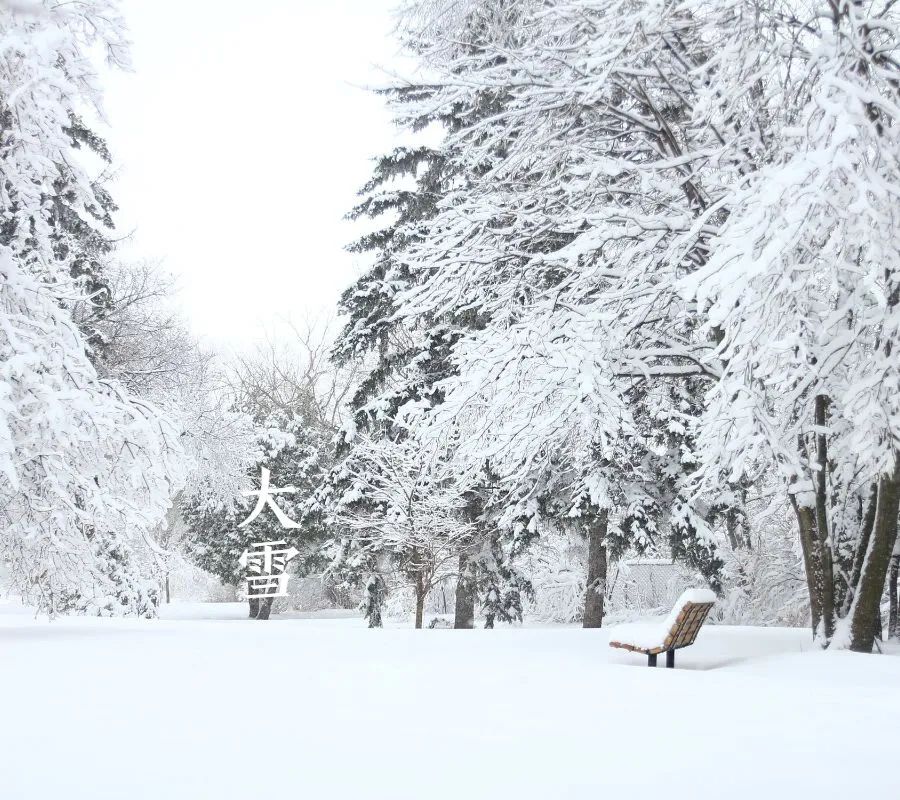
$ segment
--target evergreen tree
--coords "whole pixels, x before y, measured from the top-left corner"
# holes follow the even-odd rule
[[[322,522],[310,503],[312,496],[321,479],[323,459],[328,443],[299,417],[287,419],[270,419],[260,432],[258,458],[247,474],[247,485],[256,485],[262,467],[269,468],[273,487],[296,487],[295,494],[277,494],[276,502],[287,517],[299,524],[299,528],[285,528],[268,507],[248,525],[242,526],[254,504],[246,497],[235,498],[233,504],[212,504],[205,498],[188,498],[182,505],[182,514],[187,527],[185,550],[192,561],[227,584],[242,587],[246,575],[239,563],[240,556],[256,542],[285,541],[300,552],[289,564],[290,573],[297,575],[306,575],[321,571],[323,564],[321,546],[324,535]],[[249,599],[250,618],[267,619],[271,611],[272,601]]]
[[[713,349],[676,289],[677,276],[704,263],[707,238],[692,234],[692,221],[715,204],[716,175],[689,167],[691,153],[718,146],[715,129],[695,119],[698,85],[693,75],[709,62],[710,19],[699,19],[677,4],[645,9],[600,1],[575,9],[565,4],[509,3],[497,0],[456,6],[424,4],[424,17],[407,26],[422,60],[434,73],[428,109],[460,120],[446,151],[450,181],[437,208],[396,255],[411,287],[400,294],[391,320],[437,321],[465,316],[478,324],[459,326],[448,356],[452,369],[435,384],[442,401],[415,419],[415,436],[453,438],[463,484],[482,485],[485,457],[495,478],[484,508],[516,550],[546,526],[575,525],[588,536],[591,561],[584,624],[600,625],[607,550],[613,536],[630,540],[629,548],[664,547],[693,563],[715,582],[721,566],[709,527],[710,510],[729,493],[698,499],[692,488],[688,417],[702,405],[703,383],[718,368],[704,359]],[[626,521],[625,529],[609,531],[610,510]],[[598,66],[595,74],[576,63],[582,55]]]
[[[423,413],[442,402],[441,383],[455,373],[451,352],[466,330],[482,327],[485,321],[479,315],[463,311],[429,313],[411,317],[398,316],[398,299],[417,287],[401,255],[418,241],[452,185],[465,178],[465,173],[453,166],[454,136],[466,123],[452,103],[436,103],[435,87],[424,84],[392,88],[384,91],[400,125],[413,134],[424,129],[439,127],[446,136],[440,145],[400,147],[376,160],[373,177],[359,192],[365,198],[350,212],[350,219],[370,218],[382,225],[353,244],[350,251],[373,255],[373,265],[341,298],[341,311],[349,319],[334,348],[334,359],[341,365],[358,358],[364,366],[364,373],[350,404],[354,419],[343,435],[342,455],[351,458],[357,431],[402,443],[406,435],[404,416],[412,411]],[[496,539],[505,533],[489,521],[490,487],[486,471],[462,489],[466,522],[481,529],[476,541],[457,556],[455,628],[473,627],[477,588],[508,575],[507,592],[518,583],[512,563],[505,557],[516,548],[500,546]],[[469,110],[469,117],[485,117],[500,108],[497,97],[490,91],[479,97],[478,109]],[[459,22],[475,36],[487,23],[476,5]],[[341,555],[335,566],[346,572],[353,543],[345,539],[335,551]],[[325,493],[336,504],[346,488],[336,478]],[[411,29],[406,44],[413,53],[422,47]],[[356,584],[366,580],[363,574],[349,578]],[[415,18],[419,10],[412,7],[406,11]]]

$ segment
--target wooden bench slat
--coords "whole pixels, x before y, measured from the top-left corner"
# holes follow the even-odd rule
[[[666,633],[661,644],[650,648],[633,644],[626,641],[611,640],[608,644],[612,647],[653,656],[665,652],[690,646],[695,642],[701,628],[713,606],[714,602],[699,602],[687,601],[681,608],[675,621]]]

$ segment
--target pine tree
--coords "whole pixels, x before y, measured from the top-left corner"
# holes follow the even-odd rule
[[[300,576],[320,572],[324,565],[321,547],[324,536],[322,523],[311,502],[314,491],[321,480],[322,460],[326,454],[327,442],[302,419],[296,417],[289,419],[271,419],[260,431],[258,460],[247,473],[247,486],[253,485],[259,478],[260,467],[269,468],[274,486],[294,486],[297,493],[276,495],[279,508],[301,527],[286,530],[268,508],[248,526],[241,526],[253,507],[244,496],[235,498],[233,504],[212,504],[204,497],[188,497],[182,505],[182,514],[187,527],[185,547],[189,558],[200,567],[229,585],[242,586],[246,576],[239,562],[240,555],[256,542],[283,541],[300,552],[290,563],[290,573]],[[268,619],[273,601],[249,599],[250,618]]]
[[[496,481],[488,506],[501,531],[534,536],[543,526],[578,525],[593,542],[585,624],[599,625],[602,605],[594,601],[603,578],[607,537],[631,537],[634,547],[669,547],[715,582],[720,568],[709,526],[710,511],[734,495],[720,490],[698,502],[692,487],[688,416],[699,408],[706,381],[718,375],[711,343],[677,291],[677,277],[705,262],[707,233],[694,234],[693,222],[717,203],[719,186],[700,153],[721,149],[720,134],[694,114],[710,57],[709,35],[717,26],[677,4],[649,8],[596,1],[575,9],[565,4],[507,3],[500,0],[453,8],[425,4],[437,22],[413,27],[424,62],[436,73],[429,108],[461,119],[446,154],[455,180],[447,187],[439,207],[397,256],[413,287],[402,293],[394,320],[467,315],[479,324],[461,328],[449,354],[454,370],[438,383],[442,402],[416,421],[417,434],[456,437],[460,471],[476,485],[487,453]],[[624,511],[625,530],[608,531],[612,506]],[[492,113],[483,114],[484,98],[490,98]],[[585,71],[581,57],[598,67]]]
[[[465,331],[485,325],[481,316],[465,311],[398,317],[398,299],[416,288],[401,254],[416,243],[451,186],[465,175],[453,166],[453,135],[466,124],[452,103],[437,103],[433,85],[411,85],[384,90],[400,124],[411,133],[437,126],[446,134],[441,145],[401,147],[376,160],[373,177],[360,191],[364,199],[350,212],[350,219],[370,218],[384,225],[353,243],[351,251],[372,254],[375,263],[341,298],[341,311],[349,318],[333,354],[339,365],[360,358],[367,369],[351,402],[353,421],[344,438],[344,454],[352,453],[357,430],[399,442],[406,436],[403,416],[412,410],[423,413],[442,402],[441,383],[455,373],[450,353]],[[478,543],[457,554],[455,628],[472,628],[478,586],[515,574],[512,563],[504,560],[498,571],[498,559],[517,548],[500,546],[496,539],[504,533],[489,520],[489,479],[486,470],[464,488],[464,514],[470,524],[480,526]],[[474,4],[470,13],[463,14],[458,23],[475,37],[489,23]],[[490,91],[479,97],[478,109],[469,111],[469,118],[487,116],[499,108],[498,98]],[[410,26],[407,45],[414,53],[422,48]],[[343,570],[347,568],[348,541],[337,548]],[[334,482],[328,492],[335,503],[343,490]],[[419,11],[412,7],[408,12],[414,18]]]

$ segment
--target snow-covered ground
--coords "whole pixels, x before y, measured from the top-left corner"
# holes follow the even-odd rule
[[[5,800],[52,800],[157,798],[203,800],[267,797],[516,799],[599,798],[612,788],[629,797],[701,798],[830,798],[887,795],[900,715],[900,658],[814,652],[805,630],[705,626],[695,647],[678,652],[677,670],[647,669],[644,658],[607,647],[607,632],[566,628],[499,628],[493,631],[413,630],[396,626],[370,632],[357,617],[340,612],[247,622],[243,604],[173,605],[159,621],[66,618],[49,623],[11,606],[0,607],[0,710],[0,796]]]

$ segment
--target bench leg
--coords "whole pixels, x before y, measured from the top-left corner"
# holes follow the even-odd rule
[[[648,667],[657,667],[657,654],[648,654]]]
[[[666,668],[674,668],[675,660],[675,653],[674,649],[671,649],[666,652]]]

